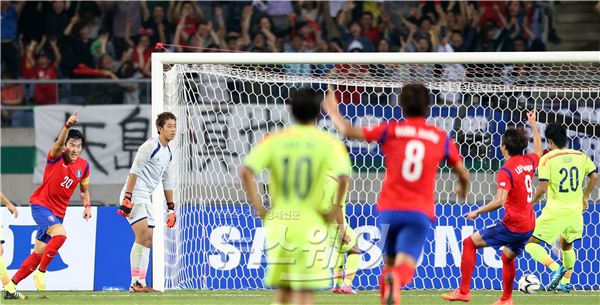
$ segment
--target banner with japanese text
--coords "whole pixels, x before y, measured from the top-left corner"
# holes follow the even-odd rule
[[[44,170],[47,160],[47,154],[68,117],[78,111],[79,122],[73,128],[80,130],[86,141],[81,156],[89,162],[91,171],[90,181],[96,184],[117,184],[124,183],[139,146],[151,137],[151,105],[117,105],[95,106],[54,105],[35,107],[34,113],[35,127],[35,144],[37,152],[36,165],[34,171],[34,183],[41,183]]]

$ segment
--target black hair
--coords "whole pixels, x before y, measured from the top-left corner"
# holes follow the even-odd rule
[[[160,134],[160,131],[158,129],[160,127],[164,127],[164,124],[165,126],[167,120],[171,119],[176,121],[176,117],[173,113],[169,112],[163,112],[158,115],[156,120],[155,123],[159,134]]]
[[[69,129],[69,131],[67,137],[65,141],[65,145],[70,139],[76,140],[80,138],[82,147],[85,145],[85,139],[81,131],[80,131],[76,129]]]
[[[290,103],[292,116],[300,123],[308,123],[315,120],[320,113],[321,109],[321,102],[323,98],[322,94],[311,88],[299,88],[301,89],[292,90],[290,94],[289,105]]]
[[[524,151],[528,145],[528,136],[523,128],[510,128],[505,131],[502,137],[502,145],[504,145],[510,156],[518,155],[522,155]]]
[[[400,100],[400,104],[404,117],[426,117],[428,113],[430,100],[429,97],[429,92],[427,88],[421,84],[413,83],[415,84],[410,84],[404,85],[401,91]]]
[[[372,18],[373,18],[373,14],[370,12],[366,11],[362,13],[361,16],[361,17],[367,15],[371,17]]]
[[[552,124],[548,124],[545,130],[545,136],[547,140],[552,140],[556,146],[560,148],[564,148],[566,145],[568,141],[567,133],[566,128],[565,129],[562,125],[555,123],[550,123]]]

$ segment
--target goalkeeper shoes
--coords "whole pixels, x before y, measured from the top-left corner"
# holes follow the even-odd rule
[[[460,292],[460,289],[457,289],[452,292],[444,294],[441,295],[442,298],[448,301],[456,301],[469,302],[471,299],[470,293],[464,294]]]
[[[567,271],[567,269],[563,266],[560,267],[560,268],[556,270],[551,273],[551,280],[548,286],[547,290],[551,291],[556,289],[560,281],[564,275]]]
[[[573,290],[573,288],[571,284],[569,283],[564,283],[566,284],[561,283],[560,286],[560,290],[564,293],[570,293],[571,290]]]
[[[45,291],[46,289],[46,281],[45,276],[46,278],[46,274],[45,272],[41,272],[38,268],[33,274],[34,284],[35,288],[39,291]]]
[[[332,293],[337,294],[341,293],[340,290],[342,289],[337,285],[335,285],[332,290]]]

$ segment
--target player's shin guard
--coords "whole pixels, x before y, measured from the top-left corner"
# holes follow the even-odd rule
[[[502,257],[503,267],[502,271],[503,283],[503,293],[501,299],[503,301],[511,299],[512,295],[513,286],[516,273],[516,267],[515,263],[514,258],[509,258],[502,252]]]
[[[32,252],[30,256],[26,258],[24,262],[21,265],[19,269],[15,274],[12,279],[12,280],[16,285],[22,280],[28,276],[34,271],[35,271],[40,263],[43,254],[37,254],[39,253]]]
[[[140,269],[140,268],[142,253],[144,247],[143,246],[139,244],[134,242],[130,253],[130,257],[131,279],[131,285],[132,285],[139,281]]]
[[[460,292],[463,294],[468,294],[470,291],[470,286],[472,274],[475,266],[476,260],[476,248],[474,243],[471,237],[467,237],[463,242],[463,247],[460,271],[461,269]]]
[[[144,286],[146,286],[146,276],[149,265],[150,255],[150,248],[144,247],[142,245],[142,251],[140,265],[139,282]]]
[[[561,284],[565,284],[570,283],[570,279],[573,271],[574,266],[576,262],[576,255],[574,249],[569,249],[571,250],[563,250],[563,265],[567,270],[567,271],[563,276],[560,282]]]
[[[352,281],[356,274],[360,260],[360,255],[358,254],[348,254],[346,261],[345,268],[344,284],[347,286],[352,286]]]
[[[48,266],[54,258],[66,240],[67,237],[63,235],[56,235],[50,239],[46,246],[45,250],[42,256],[38,269],[42,272],[46,272]]]
[[[534,243],[528,243],[525,247],[525,251],[531,255],[535,260],[543,264],[548,267],[553,271],[556,271],[560,267],[550,256],[547,252],[541,245]]]

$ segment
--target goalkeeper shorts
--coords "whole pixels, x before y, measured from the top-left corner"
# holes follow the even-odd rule
[[[149,229],[150,228],[154,228],[155,224],[152,212],[152,203],[151,199],[150,194],[144,195],[134,191],[132,195],[131,201],[134,206],[128,219],[129,224],[132,225],[144,219],[147,219]],[[119,198],[120,198],[119,203],[124,196],[125,191],[122,191]]]
[[[554,241],[562,236],[567,243],[571,243],[582,238],[584,228],[583,219],[583,215],[580,213],[574,213],[570,215],[563,213],[548,211],[544,209],[541,215],[536,220],[536,225],[533,236],[543,241],[548,245],[552,245]]]

